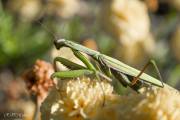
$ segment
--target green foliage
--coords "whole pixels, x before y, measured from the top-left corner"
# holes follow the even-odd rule
[[[8,13],[1,10],[0,13],[0,66],[17,66],[23,63],[26,63],[33,62],[32,60],[37,58],[37,56],[39,56],[46,52],[50,46],[50,39],[51,39],[45,31],[40,27],[33,25],[29,23],[25,23],[18,21],[15,20],[15,18],[13,18],[13,16]]]

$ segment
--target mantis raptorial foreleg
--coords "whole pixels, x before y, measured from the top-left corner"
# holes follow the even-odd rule
[[[56,77],[61,78],[71,78],[80,77],[80,76],[93,74],[93,71],[91,70],[89,70],[85,67],[70,61],[68,59],[60,57],[56,57],[54,60],[54,68],[56,72],[52,74],[51,78],[52,76],[52,78]],[[56,62],[59,62],[65,66],[71,70],[69,71],[59,71],[57,72]]]
[[[73,51],[74,55],[82,61],[87,67],[89,69],[93,71],[94,71],[94,73],[98,81],[100,82],[100,80],[101,80],[99,76],[100,76],[106,79],[111,81],[111,79],[105,75],[100,72],[98,72],[93,64],[91,64],[91,62],[82,54],[78,51],[74,50]],[[102,106],[104,106],[105,102],[105,98],[106,100],[104,90],[102,86],[101,85],[101,83],[99,83],[101,87],[103,93],[103,102]]]
[[[71,61],[68,60],[68,59],[60,57],[56,57],[54,60],[54,68],[57,73],[53,74],[52,77],[57,77],[59,76],[60,78],[60,75],[62,79],[64,74],[65,75],[64,78],[66,77],[67,78],[79,77],[85,75],[95,74],[94,72],[96,71],[97,74],[102,77],[109,81],[111,81],[111,79],[102,73],[96,70],[94,66],[89,62],[87,58],[84,57],[86,56],[82,56],[82,54],[76,52],[75,55],[76,53],[76,57],[77,55],[79,59],[84,63],[86,63],[86,67],[83,66],[75,63]],[[57,69],[56,62],[60,62],[61,64],[65,66],[69,69],[71,70],[69,71],[61,71],[57,72]],[[75,70],[79,70],[79,71],[75,71]],[[82,59],[83,57],[83,61]],[[75,73],[77,72],[77,74]]]
[[[158,76],[160,80],[162,83],[162,87],[164,87],[164,84],[163,84],[161,75],[156,64],[154,60],[150,60],[143,68],[137,76],[133,78],[132,83],[131,81],[131,86],[135,85],[139,79],[140,75],[141,76],[148,66],[152,64],[158,74]]]
[[[51,77],[53,78],[57,77],[58,78],[74,78],[79,77],[85,75],[89,75],[93,74],[93,71],[85,69],[81,69],[79,70],[75,70],[65,71],[61,71],[53,73]]]
[[[104,78],[109,81],[112,81],[111,78],[110,78],[104,74],[98,71],[92,63],[82,54],[78,51],[74,50],[73,51],[74,55],[84,63],[88,69],[94,71],[94,74],[97,75],[98,75]]]
[[[87,68],[93,71],[96,71],[96,69],[92,63],[86,58],[88,57],[86,57],[81,53],[79,51],[75,50],[72,49],[73,52],[75,56],[79,59],[85,64]]]
[[[79,77],[85,75],[90,75],[94,74],[100,83],[101,78],[100,80],[99,76],[100,76],[108,80],[112,80],[111,79],[102,73],[98,71],[90,61],[82,54],[79,51],[73,50],[74,55],[86,65],[86,67],[79,65],[64,58],[60,57],[56,57],[54,60],[54,65],[55,69],[57,69],[56,66],[56,62],[59,62],[71,70],[69,71],[62,71],[56,72],[52,74],[52,78],[56,77],[59,78],[74,78]],[[100,85],[102,89],[103,93],[103,105],[104,107],[105,100],[104,91],[102,86]]]
[[[68,69],[73,70],[85,69],[87,68],[83,66],[75,63],[71,61],[68,60],[68,59],[60,57],[56,57],[54,60],[54,65],[53,63],[55,71],[57,71],[56,61],[57,62],[59,62],[68,68]]]

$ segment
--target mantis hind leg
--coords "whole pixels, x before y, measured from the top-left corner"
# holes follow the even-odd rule
[[[162,87],[164,87],[164,86],[161,75],[157,66],[154,60],[150,60],[143,68],[139,74],[135,77],[133,79],[131,83],[131,86],[134,86],[137,82],[139,79],[139,78],[147,68],[148,66],[152,64],[156,71],[160,80],[162,83]]]

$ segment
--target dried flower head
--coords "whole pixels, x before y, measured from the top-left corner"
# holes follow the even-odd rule
[[[102,19],[101,23],[105,29],[111,33],[119,42],[119,44],[116,50],[116,56],[127,62],[127,63],[137,65],[137,63],[142,63],[146,57],[143,56],[149,55],[151,54],[155,47],[154,39],[153,38],[150,32],[150,20],[148,14],[147,7],[144,2],[137,0],[108,0],[110,1],[105,1],[102,8],[101,19]]]
[[[111,104],[117,102],[115,98],[117,97],[113,92],[113,88],[108,82],[102,81],[93,80],[89,78],[85,77],[79,79],[65,80],[61,81],[61,84],[57,86],[58,88],[54,87],[54,89],[50,92],[48,96],[43,103],[41,107],[42,119],[43,120],[47,119],[60,120],[81,120],[86,118],[90,118],[97,112],[96,109],[98,108],[102,108],[103,104],[106,106],[106,105]]]
[[[55,71],[54,70],[51,64],[50,64],[46,62],[41,60],[37,60],[33,68],[34,69],[31,69],[24,73],[23,77],[25,80],[28,88],[31,94],[35,95],[36,97],[37,95],[38,102],[40,106],[40,103],[44,100],[47,95],[49,88],[53,86],[54,84],[53,80],[50,78],[51,74]]]
[[[147,10],[147,8],[143,2],[136,0],[129,0],[131,1],[123,0],[115,0],[111,1],[106,1],[104,5],[103,4],[103,9],[104,13],[102,17],[103,17],[104,21],[101,22],[105,22],[105,27],[109,27],[107,28],[114,31],[111,31],[115,33],[117,38],[119,37],[122,41],[124,44],[132,44],[135,42],[139,41],[144,40],[149,33],[150,27],[150,22]]]
[[[178,120],[178,119],[180,115],[180,95],[178,91],[166,87],[164,88],[160,88],[146,89],[143,94],[132,94],[129,96],[125,96],[121,97],[121,102],[118,103],[118,104],[105,107],[97,113],[97,116],[93,119],[96,120],[107,120],[111,119],[116,120],[161,120]]]

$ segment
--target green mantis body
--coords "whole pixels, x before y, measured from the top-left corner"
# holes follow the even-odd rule
[[[57,57],[55,61],[64,62],[62,63],[66,66],[68,66],[68,64],[71,64],[71,68],[73,66],[77,66],[74,68],[76,71],[75,77],[79,76],[84,73],[87,74],[92,74],[93,72],[97,73],[96,70],[96,68],[79,52],[82,52],[92,57],[99,65],[99,67],[103,74],[101,74],[101,72],[98,73],[101,75],[105,74],[104,75],[104,77],[111,78],[109,79],[114,78],[120,81],[124,86],[128,86],[136,90],[139,89],[142,84],[142,83],[147,84],[152,84],[156,86],[163,87],[163,83],[159,80],[149,75],[138,70],[123,63],[118,60],[108,56],[100,53],[100,52],[93,50],[81,45],[68,40],[63,39],[59,39],[59,40],[54,41],[54,43],[57,49],[59,49],[62,47],[68,47],[72,49],[76,57],[77,57],[88,67],[86,68],[84,67],[71,62],[59,57],[59,61]],[[66,74],[67,76],[70,75],[70,77],[73,77],[73,72],[65,73],[67,72],[61,73],[63,72],[56,73],[52,76],[55,77],[62,77]],[[132,84],[132,80],[128,79],[131,78],[135,78],[137,77],[137,75],[139,80],[136,83]],[[86,69],[88,68],[89,70]]]

